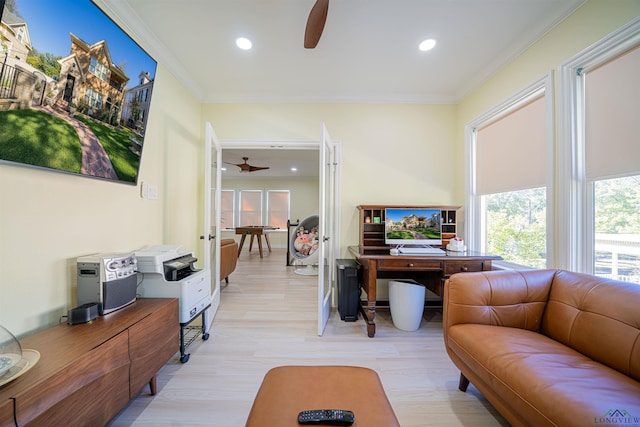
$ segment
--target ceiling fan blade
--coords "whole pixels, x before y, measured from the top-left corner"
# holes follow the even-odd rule
[[[304,47],[308,49],[315,48],[319,41],[324,28],[328,12],[329,0],[316,0],[316,2],[312,8],[309,15],[306,27],[304,41]]]
[[[249,171],[249,172],[253,172],[256,171],[269,169],[269,167],[264,167],[250,166]]]

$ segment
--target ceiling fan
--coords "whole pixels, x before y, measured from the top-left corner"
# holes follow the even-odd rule
[[[260,170],[265,170],[270,168],[268,167],[262,167],[249,165],[247,162],[248,161],[248,157],[243,157],[244,163],[237,164],[226,162],[225,163],[231,164],[239,167],[241,172],[252,172]]]
[[[324,28],[328,12],[329,0],[316,0],[316,2],[312,8],[307,21],[304,40],[304,48],[311,49],[315,48],[319,41]]]

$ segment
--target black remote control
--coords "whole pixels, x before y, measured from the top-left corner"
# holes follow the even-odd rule
[[[306,425],[316,425],[320,424],[324,425],[349,426],[353,424],[355,419],[353,412],[347,410],[325,409],[320,410],[309,410],[303,411],[298,414],[298,423]]]

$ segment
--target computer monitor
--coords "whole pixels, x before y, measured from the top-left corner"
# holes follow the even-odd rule
[[[385,208],[385,244],[401,246],[408,245],[431,246],[438,246],[442,245],[441,229],[441,210],[433,208]]]

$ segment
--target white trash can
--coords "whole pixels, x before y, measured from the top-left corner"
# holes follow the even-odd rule
[[[389,301],[392,320],[395,327],[404,331],[414,331],[419,328],[422,318],[424,309],[425,293],[425,287],[413,281],[389,281]]]

